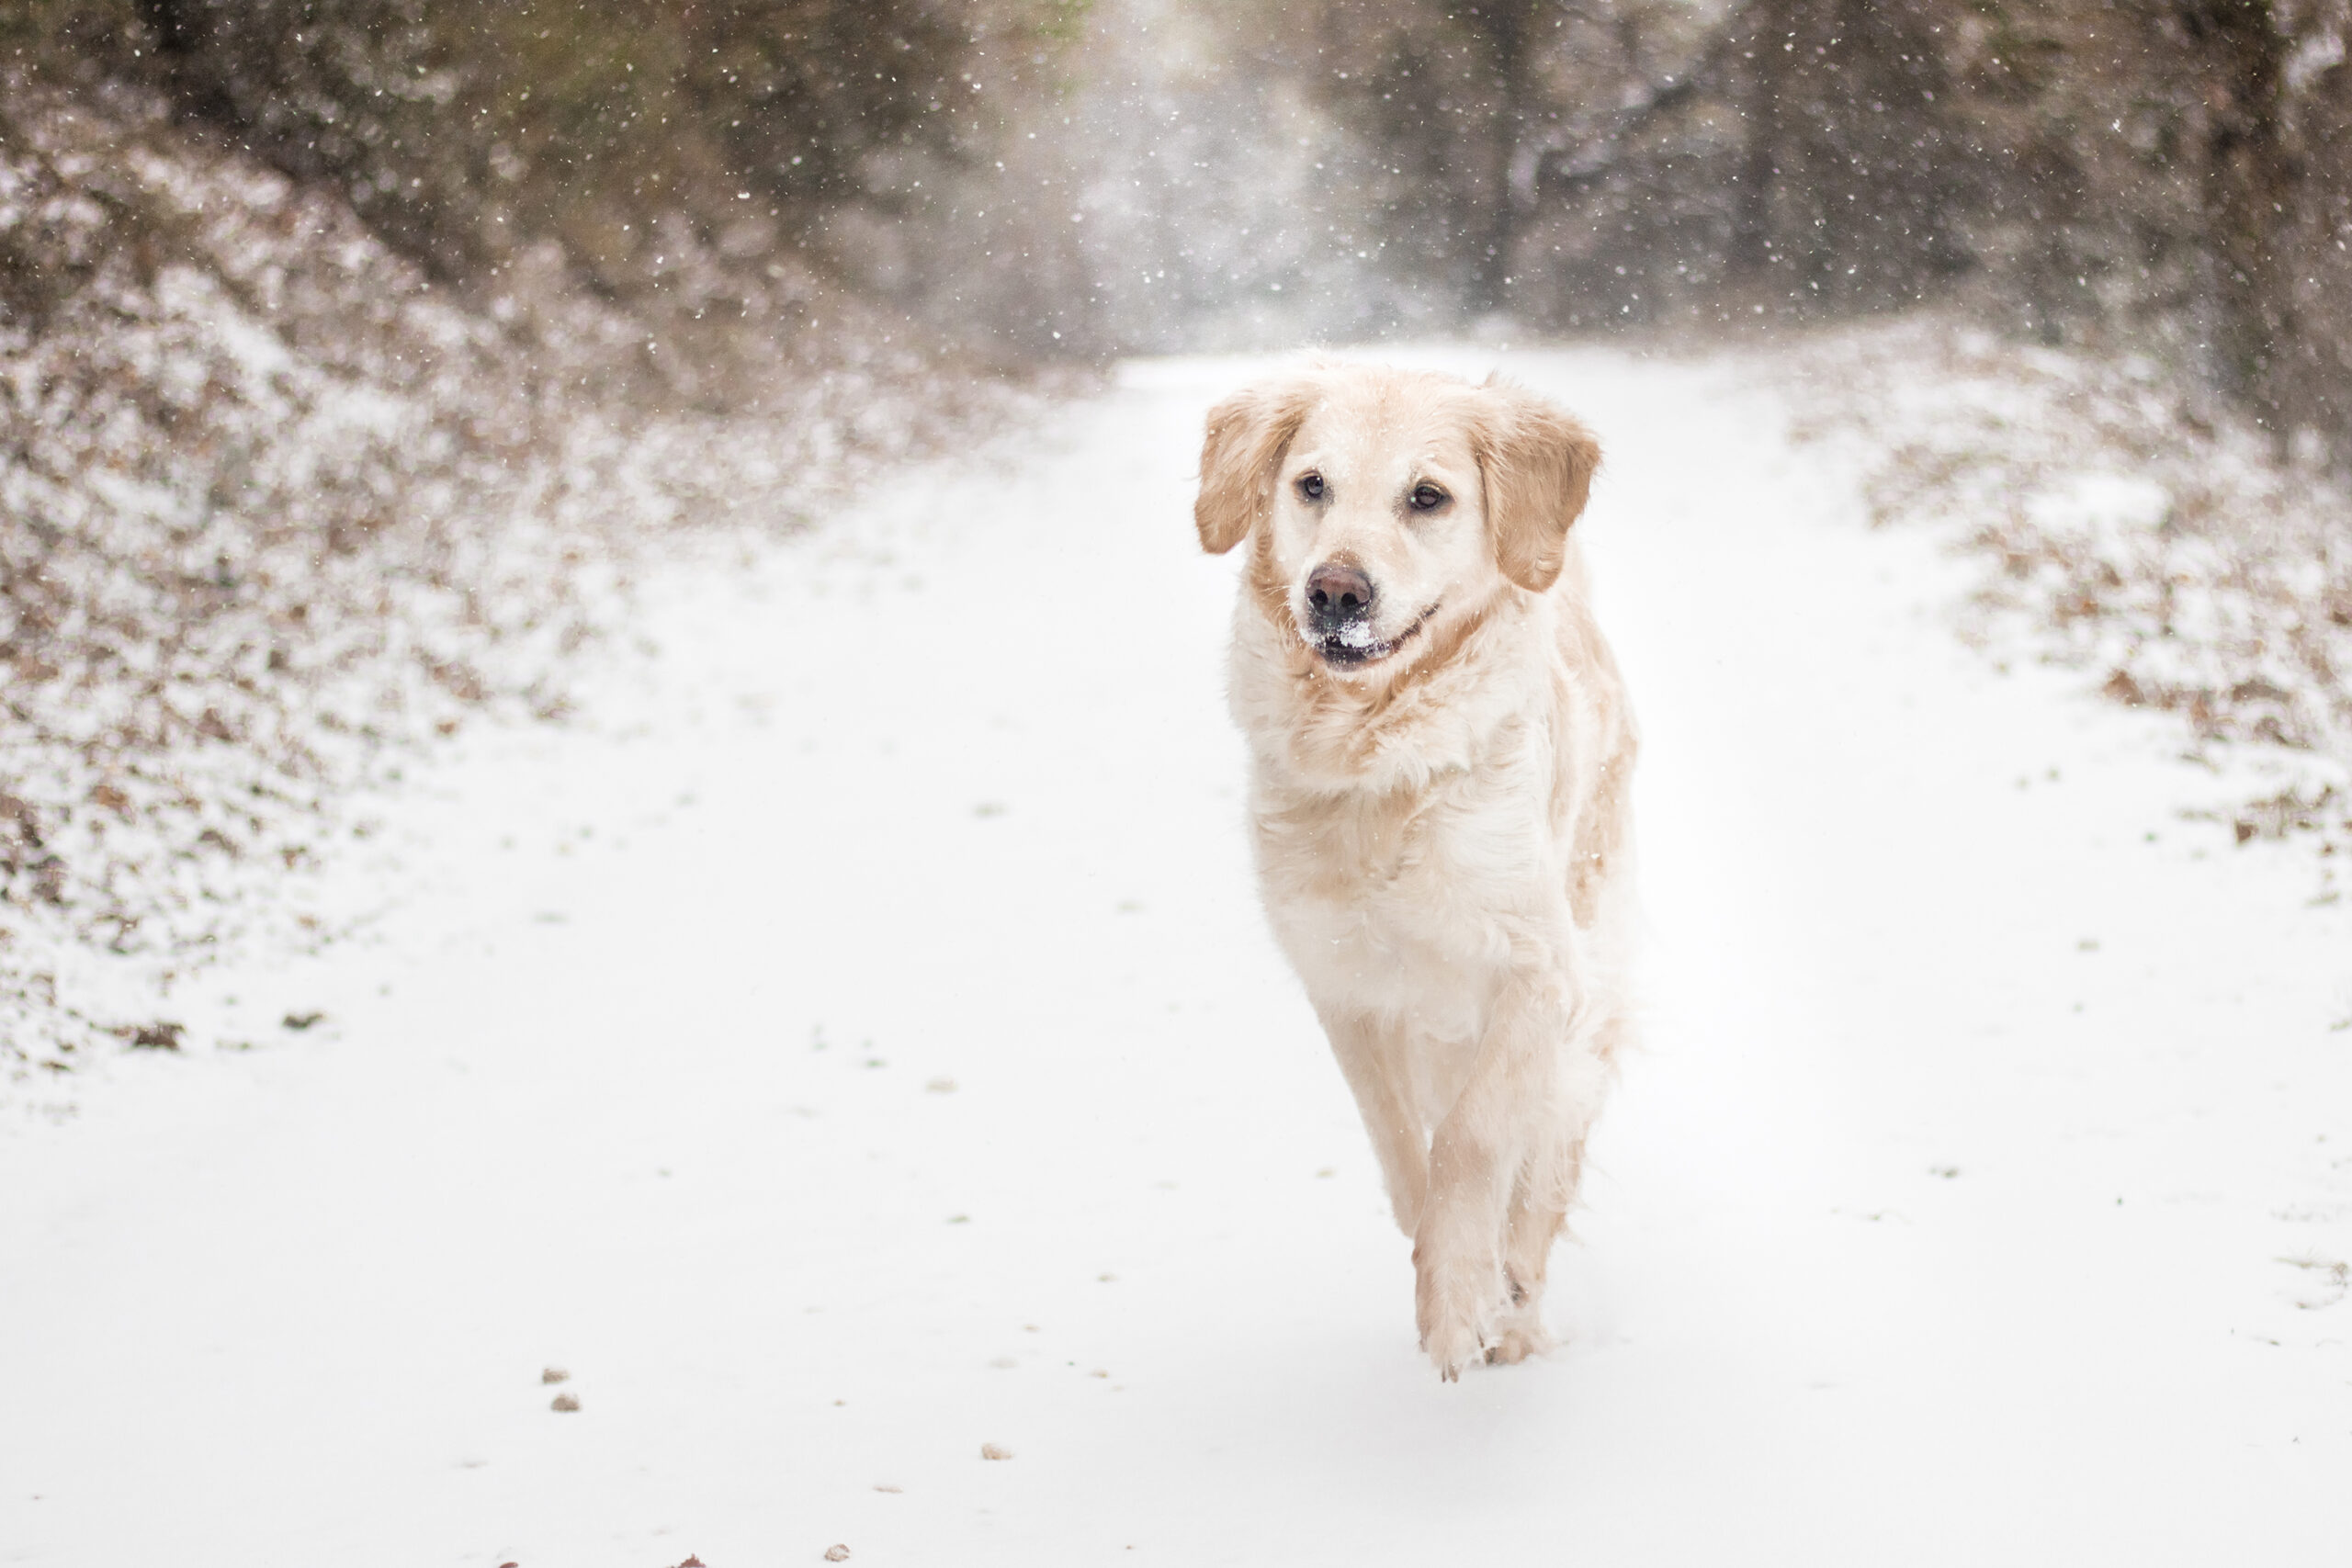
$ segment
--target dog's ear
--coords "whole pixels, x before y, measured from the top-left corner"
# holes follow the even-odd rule
[[[1470,434],[1484,483],[1486,513],[1498,564],[1505,577],[1521,588],[1542,592],[1556,581],[1564,566],[1567,532],[1586,505],[1601,454],[1596,437],[1581,423],[1543,397],[1491,377],[1480,389]]]
[[[1246,389],[1217,404],[1207,416],[1194,511],[1196,525],[1204,551],[1222,555],[1242,541],[1270,507],[1275,469],[1312,406],[1313,389],[1305,380],[1295,380]]]

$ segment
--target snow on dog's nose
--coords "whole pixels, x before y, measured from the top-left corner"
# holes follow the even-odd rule
[[[1376,601],[1376,592],[1368,575],[1351,562],[1333,560],[1317,565],[1310,573],[1306,582],[1308,613],[1315,631],[1327,636],[1341,633],[1353,624],[1363,623],[1367,627]]]

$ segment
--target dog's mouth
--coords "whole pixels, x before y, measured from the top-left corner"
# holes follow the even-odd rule
[[[1359,621],[1321,636],[1306,636],[1305,640],[1327,664],[1339,669],[1358,670],[1385,660],[1418,635],[1441,607],[1434,602],[1400,631],[1385,641],[1374,637],[1368,624]]]

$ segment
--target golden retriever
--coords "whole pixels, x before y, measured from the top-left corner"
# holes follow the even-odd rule
[[[1636,739],[1619,672],[1589,610],[1586,572],[1569,530],[1585,505],[1600,451],[1582,423],[1517,386],[1369,366],[1321,363],[1228,397],[1208,415],[1194,515],[1203,547],[1216,554],[1249,544],[1232,638],[1229,703],[1252,752],[1250,815],[1261,889],[1273,929],[1307,990],[1370,1134],[1399,1226],[1412,1239],[1419,1343],[1449,1382],[1470,1361],[1512,1362],[1547,1346],[1540,1308],[1548,1256],[1576,1194],[1585,1145],[1627,1036],[1628,792]]]

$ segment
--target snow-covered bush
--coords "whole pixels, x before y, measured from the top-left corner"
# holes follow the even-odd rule
[[[0,644],[8,703],[0,725],[0,1058],[62,1065],[96,1033],[168,1040],[162,1007],[175,977],[259,923],[297,942],[321,934],[272,895],[284,876],[348,829],[337,802],[405,748],[485,705],[543,715],[561,710],[564,656],[609,626],[646,541],[674,524],[791,527],[877,460],[918,449],[1003,398],[911,351],[893,319],[808,277],[797,282],[806,318],[763,333],[765,376],[721,412],[696,410],[657,358],[682,344],[586,290],[552,246],[522,253],[489,288],[458,295],[386,245],[329,186],[300,184],[170,116],[153,94],[122,85],[71,90],[15,81],[0,110]]]
[[[2324,854],[2352,853],[2352,500],[2311,455],[2281,462],[2270,437],[2237,408],[2145,357],[2113,357],[2019,345],[1944,317],[1827,336],[1800,361],[1813,392],[1816,433],[1859,434],[1875,469],[1870,494],[1878,518],[1939,525],[1990,563],[1978,604],[2064,662],[2088,671],[2114,700],[2179,713],[2201,751],[2233,746],[2266,782],[2229,814],[2239,838],[2310,834]]]

